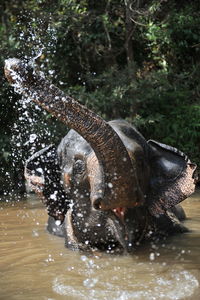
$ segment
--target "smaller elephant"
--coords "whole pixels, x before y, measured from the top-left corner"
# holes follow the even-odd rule
[[[194,192],[196,177],[195,173],[196,165],[192,163],[184,153],[175,148],[152,140],[148,141],[139,133],[135,127],[123,120],[115,120],[108,122],[73,99],[65,94],[37,73],[23,61],[12,59],[6,61],[5,74],[8,80],[26,97],[30,98],[70,127],[72,128],[62,140],[58,147],[51,145],[34,154],[26,163],[25,170],[25,176],[45,203],[49,215],[48,226],[48,231],[56,235],[64,237],[66,246],[72,249],[83,250],[97,249],[111,253],[124,253],[131,252],[144,241],[155,240],[168,235],[188,231],[181,221],[185,219],[185,214],[179,203],[185,199]]]

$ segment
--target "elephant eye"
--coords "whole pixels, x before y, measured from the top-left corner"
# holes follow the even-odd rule
[[[75,161],[73,169],[74,174],[81,174],[83,173],[85,169],[85,165],[83,161],[79,159]]]

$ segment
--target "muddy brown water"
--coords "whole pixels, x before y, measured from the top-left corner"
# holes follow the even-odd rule
[[[47,217],[46,211],[40,201],[34,196],[29,196],[26,200],[16,201],[0,201],[0,300],[17,300],[40,299],[44,300],[75,299],[103,299],[107,300],[158,299],[187,299],[200,300],[200,190],[183,203],[188,218],[185,224],[191,229],[189,233],[168,238],[157,245],[146,245],[137,250],[134,254],[129,256],[91,255],[71,251],[65,248],[63,239],[48,234],[45,229]]]

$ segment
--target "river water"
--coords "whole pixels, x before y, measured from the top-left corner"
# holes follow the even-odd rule
[[[45,230],[47,215],[43,206],[36,196],[29,196],[26,200],[16,201],[0,201],[0,300],[19,300],[40,299],[44,300],[79,299],[131,300],[136,299],[185,299],[200,300],[200,192],[197,192],[183,203],[188,218],[185,224],[191,229],[189,233],[171,237],[157,245],[146,245],[136,251],[132,256],[115,256],[94,254],[90,255],[83,253],[74,252],[65,248],[63,239],[49,234]]]

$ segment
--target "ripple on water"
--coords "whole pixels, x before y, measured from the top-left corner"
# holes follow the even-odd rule
[[[193,295],[194,291],[199,287],[199,283],[197,279],[191,272],[184,270],[178,270],[174,269],[167,273],[160,276],[156,276],[148,282],[142,282],[138,283],[130,282],[130,275],[123,279],[126,283],[125,287],[129,287],[125,289],[122,281],[122,286],[118,286],[109,282],[102,281],[102,278],[86,278],[80,286],[73,286],[73,282],[65,277],[61,276],[56,277],[53,281],[52,287],[54,292],[58,294],[63,296],[67,296],[71,299],[91,299],[95,300],[100,299],[108,300],[106,299],[118,300],[147,299],[151,300],[162,299],[174,299],[172,300],[186,299]]]

